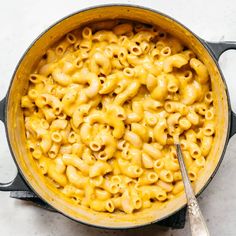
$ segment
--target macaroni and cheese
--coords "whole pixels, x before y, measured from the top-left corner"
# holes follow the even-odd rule
[[[176,154],[174,142],[180,142],[190,179],[193,183],[198,178],[199,172],[205,166],[214,138],[215,131],[213,98],[210,79],[206,66],[181,41],[157,27],[123,20],[115,21],[99,22],[71,32],[46,52],[29,78],[29,87],[26,95],[22,97],[21,102],[25,120],[27,146],[40,171],[51,184],[73,202],[97,211],[114,212],[118,210],[129,213],[151,207],[156,202],[166,202],[182,192],[184,188]]]

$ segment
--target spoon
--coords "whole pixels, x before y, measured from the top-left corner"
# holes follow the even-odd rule
[[[188,211],[190,221],[190,225],[192,236],[210,236],[207,226],[200,209],[196,198],[189,179],[188,176],[184,162],[180,144],[175,144],[177,151],[177,155],[179,163],[182,176],[182,179],[184,184],[185,194],[186,194]]]

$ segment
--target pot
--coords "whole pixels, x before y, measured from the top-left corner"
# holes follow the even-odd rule
[[[83,223],[94,226],[113,229],[119,229],[130,228],[147,225],[164,219],[178,211],[187,203],[184,194],[177,197],[160,208],[154,207],[129,215],[118,213],[113,214],[109,213],[101,213],[86,209],[80,206],[74,206],[67,202],[62,195],[47,184],[42,176],[37,172],[32,158],[27,151],[25,143],[26,141],[23,114],[20,105],[21,96],[26,93],[28,84],[28,76],[49,47],[64,35],[74,29],[92,22],[110,19],[122,18],[160,26],[173,35],[179,38],[191,49],[192,49],[208,68],[210,74],[212,79],[212,87],[216,110],[216,122],[217,124],[213,146],[207,160],[206,166],[196,182],[195,187],[195,191],[197,195],[203,191],[215,174],[223,158],[229,140],[236,132],[236,116],[231,109],[229,96],[226,84],[223,76],[218,64],[218,59],[223,52],[230,49],[236,49],[236,42],[222,42],[216,43],[208,42],[200,38],[184,26],[175,20],[165,15],[154,10],[138,6],[126,5],[106,5],[87,9],[80,11],[65,18],[55,24],[48,29],[36,39],[23,56],[18,64],[14,73],[6,96],[0,103],[0,120],[4,123],[9,147],[18,170],[18,176],[12,181],[6,184],[0,183],[0,191],[19,191],[26,190],[28,185],[31,190],[43,200],[57,211],[74,220]],[[19,179],[19,175],[23,177]]]

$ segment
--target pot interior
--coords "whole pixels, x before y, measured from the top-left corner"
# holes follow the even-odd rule
[[[199,58],[207,65],[211,78],[213,92],[216,110],[216,131],[213,146],[207,160],[207,165],[201,173],[195,185],[195,192],[199,193],[209,180],[217,167],[227,141],[228,119],[229,109],[225,85],[218,68],[215,62],[199,40],[193,34],[173,20],[160,14],[147,9],[129,6],[104,6],[83,11],[66,18],[55,25],[38,38],[24,56],[19,65],[15,73],[9,90],[9,94],[7,106],[7,128],[9,141],[16,161],[25,179],[36,193],[45,201],[59,211],[71,218],[82,222],[95,225],[109,228],[132,227],[143,225],[162,219],[170,215],[182,207],[187,202],[183,193],[168,203],[164,206],[154,205],[153,207],[131,215],[120,213],[111,214],[95,212],[89,209],[73,205],[66,200],[61,194],[51,187],[39,173],[33,159],[27,150],[25,144],[26,140],[24,127],[23,116],[20,105],[21,96],[25,94],[27,90],[29,74],[33,71],[39,60],[44,54],[48,48],[64,35],[70,31],[92,22],[110,19],[126,19],[138,21],[159,26],[165,30],[178,38],[194,51]]]

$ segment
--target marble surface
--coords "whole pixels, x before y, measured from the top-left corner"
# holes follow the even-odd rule
[[[235,28],[236,22],[236,4],[235,0],[222,1],[218,0],[200,0],[196,1],[180,0],[171,1],[161,0],[156,1],[154,0],[113,1],[97,0],[84,1],[80,0],[43,0],[37,1],[23,0],[19,1],[15,0],[0,0],[0,27],[1,31],[0,42],[0,98],[3,98],[6,93],[13,71],[18,61],[23,53],[32,41],[35,38],[50,25],[61,18],[71,13],[86,7],[106,3],[132,3],[153,8],[169,15],[173,17],[184,24],[201,37],[207,40],[215,41],[224,40],[236,40],[236,32]],[[156,226],[151,226],[141,230],[119,231],[109,231],[96,229],[79,224],[68,219],[58,214],[48,212],[44,210],[34,207],[27,203],[9,198],[9,193],[0,193],[0,236],[11,236],[15,235],[22,236],[28,235],[47,236],[67,236],[120,235],[131,236],[152,235],[175,236],[190,235],[188,222],[183,230],[175,230],[167,229]],[[233,137],[230,141],[223,161],[215,177],[208,187],[200,197],[199,202],[212,235],[217,236],[232,236],[236,235],[236,191],[234,185],[234,181],[236,178],[236,173],[235,169],[236,165],[236,137]],[[233,108],[236,112],[236,84],[235,80],[236,74],[235,68],[236,58],[236,52],[229,51],[220,57],[220,64],[229,86]],[[0,129],[1,142],[0,143],[0,180],[7,182],[15,176],[16,170],[9,152],[2,123]]]

